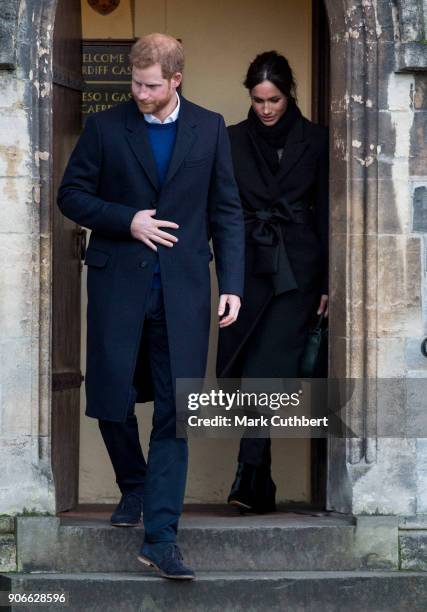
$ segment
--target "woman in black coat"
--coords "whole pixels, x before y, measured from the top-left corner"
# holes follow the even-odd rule
[[[314,124],[302,116],[295,99],[295,82],[288,60],[274,51],[259,54],[250,65],[244,84],[250,93],[251,105],[247,119],[229,129],[235,175],[245,215],[246,237],[246,267],[244,299],[236,325],[220,330],[218,351],[217,372],[219,378],[297,378],[307,334],[313,315],[323,313],[328,316],[328,129]],[[252,438],[242,437],[237,472],[228,501],[244,509],[262,512],[275,510],[275,486],[271,476],[270,438]]]

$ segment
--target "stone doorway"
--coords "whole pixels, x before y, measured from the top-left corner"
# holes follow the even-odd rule
[[[275,478],[279,485],[278,497],[282,502],[285,494],[295,505],[324,507],[325,487],[325,440],[276,440],[273,444]],[[208,440],[200,444],[194,439],[191,447],[187,499],[194,503],[224,503],[234,475],[237,446],[221,440],[221,464],[214,470],[211,465],[211,458],[218,455],[218,441]],[[107,503],[116,500],[117,492],[109,461],[101,440],[96,422],[84,417],[84,396],[82,395],[80,446],[80,503]],[[305,66],[309,61],[310,46],[308,34],[305,41],[285,45],[292,56],[301,55],[304,59],[298,63],[299,99],[306,111],[310,111],[310,95],[306,82],[311,79],[310,68]],[[225,68],[225,59],[223,54],[214,62],[223,67],[224,94],[221,98],[233,98],[235,92],[228,89],[232,85],[238,94],[245,93],[240,83],[241,71]],[[302,17],[302,22],[298,27],[301,34],[310,29],[309,1],[304,0],[302,9],[289,8],[292,3],[284,0],[280,20],[285,23],[284,17],[288,14]],[[184,30],[183,35],[189,48],[188,59],[190,70],[188,77],[198,73],[199,91],[206,86],[206,79],[200,72],[201,66],[195,62],[192,51],[194,41],[189,32]],[[140,416],[141,434],[145,448],[150,419],[150,407],[146,405],[137,407]],[[234,111],[234,121],[230,102],[217,109],[224,113],[229,123],[241,119],[240,112],[246,113],[246,95],[244,95],[244,107]],[[83,36],[88,39],[103,18],[87,20],[83,11]],[[215,38],[219,46],[223,40],[220,32],[216,31],[203,44],[212,52],[212,42]],[[192,100],[196,84],[186,80],[185,94]],[[281,41],[282,29],[279,37],[272,25],[272,20],[270,16],[266,23],[273,28],[275,45]],[[139,28],[138,20],[123,34],[128,36]],[[199,17],[205,19],[213,13],[211,8],[199,12]],[[225,9],[215,12],[219,22],[225,18]],[[205,102],[209,108],[214,108],[211,91]],[[212,344],[214,344],[216,332],[216,321],[212,320]],[[246,69],[246,58],[242,50],[241,55],[241,70]],[[244,49],[251,37],[247,35],[242,37],[241,45]],[[83,297],[82,312],[85,312],[85,282],[83,277]],[[312,483],[317,486],[310,499],[310,470]],[[316,452],[312,459],[310,468],[310,443]],[[229,12],[228,18],[232,23],[237,15]],[[85,330],[83,330],[82,341],[84,359]],[[170,26],[177,28],[176,16]],[[194,7],[197,3],[191,0],[186,4]],[[299,466],[295,469],[289,467],[292,463]],[[258,45],[268,45],[265,39]],[[245,27],[255,29],[250,23]],[[324,114],[319,120],[325,122]],[[109,33],[115,34],[110,28]]]
[[[420,3],[401,0],[392,3],[369,0],[338,2],[326,0],[331,36],[332,57],[331,144],[332,229],[331,238],[331,372],[333,376],[374,377],[395,375],[397,363],[404,368],[408,359],[422,372],[423,367],[413,346],[422,338],[423,329],[421,306],[422,282],[422,241],[410,221],[410,189],[407,194],[404,186],[416,179],[418,184],[425,182],[425,132],[426,48],[424,38],[426,16]],[[52,240],[51,205],[53,198],[50,165],[52,150],[51,102],[52,72],[52,37],[56,0],[27,1],[24,8],[18,0],[11,0],[2,6],[0,25],[3,31],[0,64],[3,70],[17,70],[16,79],[22,84],[26,106],[22,112],[26,117],[29,134],[28,162],[33,172],[31,241],[34,276],[30,318],[32,385],[26,406],[30,446],[21,456],[20,463],[32,465],[21,491],[13,493],[10,508],[28,507],[28,498],[35,509],[55,511],[51,458],[51,384]],[[416,440],[385,440],[367,436],[356,440],[328,440],[327,509],[348,513],[412,514],[427,510],[427,503],[422,496],[423,476],[417,476],[417,464],[424,460],[425,450]],[[362,397],[356,398],[349,408],[353,422],[368,423],[375,418],[378,399],[366,389]],[[390,263],[397,261],[397,271],[393,281],[385,274]],[[392,364],[385,356],[393,354]]]

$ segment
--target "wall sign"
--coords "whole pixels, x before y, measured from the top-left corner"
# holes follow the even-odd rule
[[[82,109],[83,121],[88,114],[103,111],[131,98],[131,68],[128,55],[135,40],[91,40],[87,39],[82,41],[82,73],[84,81],[84,90],[82,96]]]

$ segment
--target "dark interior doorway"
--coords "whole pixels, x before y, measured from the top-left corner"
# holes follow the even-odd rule
[[[313,0],[312,9],[312,121],[327,126],[329,125],[330,101],[330,32],[324,0]],[[326,506],[327,466],[327,438],[313,438],[311,442],[311,502],[313,507],[323,510]]]

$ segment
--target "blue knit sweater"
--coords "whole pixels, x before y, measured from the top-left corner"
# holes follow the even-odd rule
[[[177,121],[173,122],[164,124],[150,123],[146,122],[146,126],[154,158],[156,162],[160,188],[165,182],[176,138],[177,125]],[[153,277],[152,288],[160,288],[161,284],[160,269],[159,262],[157,261]]]

